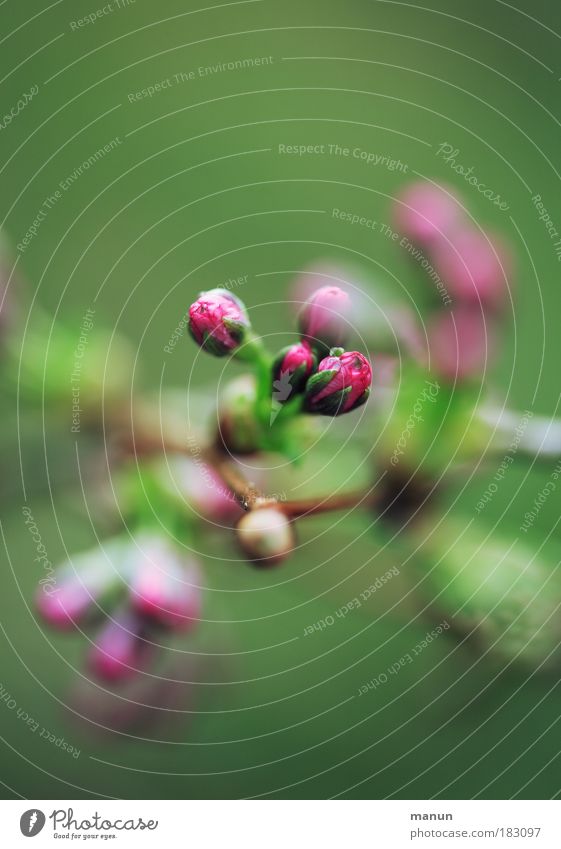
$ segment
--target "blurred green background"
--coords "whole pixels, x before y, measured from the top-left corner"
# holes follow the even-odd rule
[[[507,238],[517,256],[516,297],[492,379],[511,407],[554,416],[559,400],[559,262],[531,199],[538,192],[554,221],[561,223],[559,183],[561,40],[561,9],[550,2],[434,0],[429,5],[373,0],[260,0],[205,6],[180,0],[113,2],[110,12],[80,28],[70,24],[104,6],[90,2],[6,2],[0,6],[3,115],[34,85],[39,92],[14,121],[0,131],[2,225],[14,246],[19,245],[49,196],[60,193],[17,262],[39,304],[79,328],[85,310],[95,308],[97,322],[125,334],[139,353],[134,389],[214,387],[223,363],[200,356],[186,339],[169,356],[162,351],[196,292],[247,275],[239,293],[261,334],[287,333],[291,325],[286,293],[294,272],[323,259],[358,263],[371,282],[390,281],[422,305],[425,286],[395,244],[377,232],[332,218],[334,207],[390,223],[390,201],[400,186],[419,176],[446,182],[461,192],[477,223]],[[195,683],[178,686],[178,711],[147,731],[103,737],[77,721],[67,708],[84,653],[83,637],[52,635],[37,621],[30,607],[40,571],[20,510],[28,503],[52,562],[94,543],[105,527],[87,507],[104,474],[103,451],[88,433],[70,433],[70,384],[67,414],[55,420],[5,399],[2,418],[2,654],[0,684],[22,710],[81,751],[77,759],[41,738],[1,701],[2,781],[6,797],[73,798],[92,795],[135,798],[324,797],[383,798],[553,796],[561,787],[558,678],[498,667],[445,634],[382,688],[357,698],[357,690],[413,648],[432,626],[413,599],[405,570],[369,603],[307,638],[303,629],[334,612],[396,563],[400,553],[366,533],[367,519],[312,519],[302,527],[300,551],[279,572],[263,574],[234,563],[230,537],[205,538],[207,593],[204,628],[169,657],[166,675]],[[513,535],[549,471],[520,464],[486,510],[485,521]],[[407,173],[339,155],[281,155],[279,144],[355,147],[402,161]],[[458,160],[508,202],[503,212],[452,172],[436,151],[444,141],[459,149]],[[554,548],[560,501],[553,496],[528,534],[530,544]],[[487,481],[485,476],[449,495],[467,522]],[[273,57],[266,65],[199,75],[197,69],[252,57]],[[91,155],[117,138],[111,150],[63,190],[59,188]],[[150,98],[132,95],[169,78],[174,82]],[[361,459],[344,456],[341,475],[352,477]],[[109,348],[108,370],[117,365]]]

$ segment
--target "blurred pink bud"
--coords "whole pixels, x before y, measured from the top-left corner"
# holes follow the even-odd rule
[[[441,241],[463,221],[464,213],[461,204],[454,194],[443,186],[439,186],[426,182],[416,182],[405,187],[403,191],[399,193],[394,202],[394,221],[398,231],[416,244],[430,246]]]
[[[175,630],[189,630],[195,626],[200,616],[201,605],[200,572],[195,561],[182,559],[174,548],[156,537],[152,538],[141,537],[137,541],[138,549],[131,557],[133,568],[130,599],[133,609],[139,614],[165,627]]]
[[[140,617],[131,611],[121,610],[115,615],[111,621],[107,621],[97,636],[89,654],[89,664],[92,671],[96,676],[104,680],[113,682],[123,680],[141,671],[150,647],[143,638],[145,629],[144,623]]]
[[[308,380],[305,393],[305,411],[313,413],[334,416],[349,412],[364,404],[369,397],[372,380],[372,369],[366,357],[358,352],[344,352],[340,349],[333,349],[330,355],[320,362],[317,373]]]
[[[443,240],[437,247],[433,255],[433,262],[436,270],[452,296],[468,304],[479,304],[480,300],[484,307],[498,308],[504,303],[508,288],[508,280],[511,262],[505,247],[496,238],[490,239],[480,231],[470,228],[464,228],[453,234],[449,240]]]
[[[243,341],[250,325],[248,316],[244,305],[240,300],[228,291],[221,289],[215,289],[202,293],[189,309],[189,330],[196,343],[210,353],[219,357],[224,356],[238,348]]]
[[[376,370],[373,376],[372,386],[375,395],[378,391],[383,392],[390,389],[395,390],[396,382],[399,377],[399,359],[395,356],[383,354],[378,354],[376,360]]]
[[[287,558],[295,547],[295,537],[292,523],[281,510],[274,506],[267,506],[251,510],[242,517],[237,526],[237,538],[242,550],[247,557],[259,566],[269,566],[278,564]]]
[[[307,379],[314,370],[316,363],[316,358],[308,342],[304,340],[281,350],[275,359],[273,366],[273,381],[280,381],[281,389],[285,382],[289,384],[288,389],[293,391],[286,392],[286,397],[278,397],[279,402],[282,403],[290,398],[293,392],[299,392],[305,384]]]
[[[292,300],[291,305],[297,314],[304,304],[321,288],[333,286],[337,286],[352,296],[355,290],[355,285],[351,286],[348,281],[356,276],[356,272],[354,268],[338,265],[326,261],[314,263],[298,274],[291,285],[290,292]]]
[[[356,265],[319,265],[310,267],[309,271],[301,272],[295,280],[291,289],[292,305],[298,307],[307,300],[320,285],[336,285],[350,295],[352,310],[351,319],[354,330],[361,337],[362,347],[369,347],[378,352],[393,352],[403,346],[406,353],[417,359],[421,359],[426,348],[426,342],[418,314],[413,308],[405,303],[394,283],[370,271],[366,274],[364,269]]]
[[[352,305],[349,295],[337,286],[326,286],[313,293],[301,309],[298,319],[300,332],[314,348],[318,346],[328,349],[344,345],[349,334]]]
[[[181,500],[183,508],[186,504],[191,507],[196,514],[209,521],[229,525],[241,515],[241,508],[233,495],[213,469],[198,458],[177,457],[168,458],[166,465],[162,464],[160,476],[167,492],[174,498]]]
[[[425,356],[426,348],[426,341],[421,324],[416,313],[406,305],[394,306],[387,307],[387,316],[396,338],[399,346],[403,346],[404,352],[414,359],[419,361]]]
[[[83,585],[77,576],[75,581],[60,582],[60,587],[42,587],[37,594],[36,603],[38,611],[45,621],[54,627],[63,630],[70,629],[83,619],[93,603],[93,599],[90,590]]]
[[[39,613],[49,624],[59,629],[67,630],[82,622],[86,616],[112,592],[116,590],[121,580],[118,570],[122,550],[120,540],[113,543],[106,543],[103,549],[96,548],[73,558],[72,564],[68,563],[56,571],[54,583],[46,583],[39,590],[36,597],[36,605]],[[116,561],[115,566],[107,560],[111,555],[111,551],[115,553]]]
[[[452,381],[460,381],[483,374],[485,368],[493,354],[495,339],[495,329],[492,319],[486,318],[479,308],[462,306],[451,312],[443,310],[436,313],[431,319],[428,326],[428,332],[431,370],[443,378]]]

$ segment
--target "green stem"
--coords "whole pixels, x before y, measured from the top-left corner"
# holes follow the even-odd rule
[[[286,421],[292,418],[296,415],[302,412],[303,400],[303,395],[295,394],[292,398],[282,405],[282,407],[275,421],[275,427],[284,425]]]
[[[271,403],[272,397],[272,357],[265,348],[260,338],[250,334],[246,341],[235,353],[236,358],[243,362],[249,362],[253,367],[257,385],[256,389],[255,414],[262,428],[269,428],[270,424]]]

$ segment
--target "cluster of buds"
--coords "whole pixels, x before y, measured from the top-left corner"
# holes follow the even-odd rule
[[[237,298],[220,289],[202,293],[189,310],[189,332],[201,348],[219,357],[231,353],[254,365],[256,373],[239,377],[228,386],[219,407],[220,443],[233,453],[240,454],[273,448],[291,455],[288,445],[293,434],[292,424],[310,414],[334,417],[351,412],[365,403],[369,397],[372,379],[371,365],[364,353],[344,350],[351,328],[351,298],[338,286],[322,286],[309,295],[298,316],[299,339],[273,355],[268,354],[252,332],[245,307]],[[236,528],[238,542],[247,559],[261,566],[270,566],[283,561],[295,547],[294,522],[279,506],[264,499],[263,503],[252,503]]]
[[[188,632],[194,628],[200,617],[201,599],[199,566],[193,559],[182,556],[172,544],[156,534],[142,532],[133,540],[119,537],[109,541],[103,546],[78,555],[57,570],[52,581],[40,588],[37,598],[37,609],[46,622],[60,630],[81,629],[105,617],[105,622],[93,638],[89,658],[89,667],[98,678],[115,682],[123,680],[144,669],[155,648],[153,637],[161,630]]]
[[[271,384],[266,390],[271,393],[273,402],[282,405],[298,395],[302,395],[304,412],[333,416],[349,412],[363,404],[368,398],[372,377],[371,367],[366,357],[357,351],[346,352],[342,347],[349,336],[351,305],[350,296],[337,286],[325,286],[314,292],[303,306],[298,318],[300,340],[278,352],[272,360],[260,348],[252,347],[259,367],[268,362],[271,376]],[[215,289],[201,294],[189,309],[189,328],[192,337],[202,348],[217,356],[223,356],[229,353],[239,356],[249,339],[250,325],[245,307],[239,299],[221,289]]]
[[[396,200],[394,217],[396,225],[408,241],[422,250],[426,261],[447,293],[448,301],[452,303],[451,310],[442,306],[430,315],[427,330],[431,368],[443,379],[453,381],[468,379],[482,374],[494,347],[497,318],[505,304],[510,273],[510,258],[501,240],[494,235],[490,236],[476,228],[456,195],[446,187],[424,182],[417,182],[407,187]]]
[[[354,351],[346,352],[342,346],[347,342],[350,326],[351,301],[348,294],[337,286],[324,286],[311,294],[299,313],[298,322],[301,340],[280,352],[275,361],[273,372],[276,387],[280,390],[279,402],[284,403],[293,393],[304,392],[304,410],[309,413],[334,416],[349,412],[364,404],[369,396],[372,379],[372,372],[370,364],[364,355]],[[287,398],[283,398],[282,387],[290,384],[291,392]]]

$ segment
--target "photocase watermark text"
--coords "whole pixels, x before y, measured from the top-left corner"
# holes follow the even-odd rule
[[[549,212],[543,203],[541,194],[535,194],[532,198],[532,202],[538,214],[538,218],[543,224],[550,238],[553,242],[553,247],[558,261],[561,262],[561,239],[560,234]]]
[[[431,403],[435,403],[440,387],[438,383],[425,380],[426,386],[417,398],[414,405],[411,413],[407,420],[404,428],[390,459],[391,466],[396,466],[399,462],[400,457],[403,456],[405,449],[418,422],[423,422],[424,420],[421,414],[423,409],[423,405],[427,402]]]
[[[274,63],[273,56],[258,57],[248,57],[226,62],[220,62],[213,65],[199,67],[185,71],[180,71],[170,76],[153,83],[142,89],[134,92],[128,92],[127,97],[129,104],[151,98],[178,85],[191,82],[223,73],[266,66]]]
[[[72,399],[72,416],[71,433],[80,433],[80,416],[83,411],[80,405],[81,387],[81,383],[85,356],[89,335],[93,326],[93,317],[95,314],[95,310],[88,308],[82,319],[79,338],[74,353],[74,363],[70,378]]]
[[[37,555],[34,561],[41,564],[45,572],[45,576],[40,579],[39,583],[46,594],[51,595],[57,592],[55,572],[53,565],[48,557],[46,548],[43,542],[42,537],[30,508],[23,506],[22,512],[26,526],[35,544]]]
[[[110,0],[112,1],[81,18],[69,22],[70,30],[74,32],[96,23],[101,19],[113,13],[135,5],[137,0]]]
[[[534,499],[532,509],[524,514],[524,520],[520,527],[521,532],[526,533],[535,522],[543,506],[548,500],[550,496],[557,488],[557,482],[561,476],[561,460],[555,467],[548,481],[543,488]]]
[[[511,207],[503,200],[499,194],[482,182],[474,172],[474,165],[468,167],[462,164],[459,160],[461,154],[460,150],[447,142],[443,142],[439,146],[436,152],[436,156],[441,157],[443,160],[455,173],[464,178],[467,183],[473,187],[494,205],[498,207],[501,211],[506,211]]]
[[[532,412],[527,410],[524,414],[514,432],[514,436],[501,462],[498,467],[493,480],[488,486],[478,502],[476,506],[476,512],[481,513],[486,506],[492,499],[498,490],[499,485],[505,476],[507,471],[514,461],[514,456],[517,451],[529,421],[533,414]]]
[[[28,92],[24,92],[14,106],[6,113],[5,113],[0,121],[0,130],[4,130],[26,107],[38,93],[39,89],[39,85],[33,85]]]
[[[403,173],[408,173],[408,165],[400,160],[385,154],[366,150],[360,147],[349,147],[336,143],[295,144],[278,143],[278,154],[300,157],[311,156],[327,156],[358,160],[367,165],[384,168],[390,171],[396,171]]]
[[[425,635],[425,637],[410,650],[392,664],[383,672],[360,687],[357,694],[361,696],[380,687],[388,682],[392,676],[398,675],[401,670],[412,663],[428,646],[432,644],[437,637],[450,628],[450,624],[445,620]]]
[[[17,717],[32,733],[36,733],[40,729],[39,737],[46,740],[60,749],[66,752],[76,759],[80,756],[81,750],[70,744],[66,741],[64,737],[58,737],[48,729],[40,724],[37,720],[26,711],[19,707],[14,697],[5,689],[3,685],[0,685],[0,702],[4,702],[8,709],[15,712]]]
[[[24,236],[17,245],[17,249],[21,255],[26,251],[50,213],[56,206],[63,196],[81,176],[100,160],[122,143],[121,137],[116,137],[105,145],[97,150],[64,179],[60,181],[57,188],[52,194],[47,196],[38,210],[35,218]]]
[[[322,631],[335,624],[336,620],[345,618],[350,611],[358,609],[375,593],[394,577],[399,575],[399,569],[394,567],[385,573],[377,578],[370,586],[366,588],[356,597],[348,602],[337,610],[334,615],[330,615],[308,626],[304,630],[304,636],[308,636],[316,632]]]

